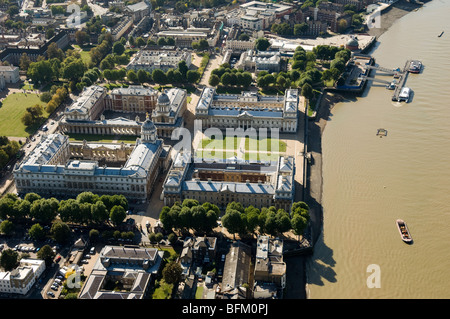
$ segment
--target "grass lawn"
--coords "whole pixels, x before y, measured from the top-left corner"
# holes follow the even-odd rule
[[[279,140],[269,138],[258,140],[257,140],[247,137],[245,143],[245,149],[248,150],[253,151],[270,152],[274,151],[275,152],[286,152],[286,142]],[[277,147],[278,145],[278,149],[273,149],[272,151],[272,147]],[[277,146],[277,142],[278,140],[278,144]]]
[[[238,146],[240,140],[241,139],[235,136],[230,136],[232,137],[224,137],[224,138],[220,140],[215,138],[213,139],[207,138],[203,139],[201,144],[203,149],[236,149]]]
[[[250,137],[245,137],[245,146],[243,150],[239,149],[242,137],[231,136],[229,137],[224,137],[222,140],[206,138],[201,141],[201,147],[204,150],[196,150],[196,157],[207,159],[225,159],[237,156],[239,151],[244,152],[244,160],[253,160],[276,161],[280,155],[286,152],[287,145],[285,141],[268,138],[257,140],[248,138]],[[278,146],[278,150],[274,148]]]
[[[92,47],[89,46],[81,48],[79,45],[72,45],[75,49],[79,49],[81,51],[77,51],[80,53],[81,58],[86,65],[90,65],[89,64],[91,61],[90,51]]]
[[[69,137],[69,141],[81,141],[85,140],[88,142],[97,142],[112,143],[110,142],[117,140],[119,144],[121,142],[134,144],[136,141],[137,137],[135,136],[131,136],[123,135],[125,136],[108,135],[104,135],[84,134],[80,134],[70,133],[72,134],[67,134]]]
[[[40,101],[38,94],[22,93],[15,93],[9,95],[4,99],[0,108],[0,136],[23,137],[27,137],[35,132],[45,121],[49,115],[45,110],[46,103]],[[43,117],[41,121],[27,128],[22,122],[21,119],[27,108],[36,104],[41,104],[44,108]]]

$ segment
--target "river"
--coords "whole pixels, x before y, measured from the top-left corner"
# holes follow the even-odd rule
[[[378,65],[389,68],[402,68],[408,59],[417,59],[424,63],[422,74],[409,74],[406,84],[413,91],[412,100],[408,103],[391,102],[392,91],[386,90],[383,84],[375,83],[368,86],[362,96],[336,104],[332,110],[322,138],[323,180],[322,200],[324,221],[322,234],[315,246],[313,255],[307,260],[307,291],[310,299],[355,299],[450,298],[450,102],[450,90],[448,86],[450,78],[450,31],[448,20],[450,13],[450,1],[435,0],[401,18],[385,33],[379,38],[379,43],[370,54],[374,56]],[[406,220],[414,241],[410,246],[402,242],[395,224],[397,217]],[[388,129],[388,135],[381,138],[375,135],[378,128]],[[376,78],[390,80],[393,78],[376,74]],[[444,30],[442,37],[437,36]]]

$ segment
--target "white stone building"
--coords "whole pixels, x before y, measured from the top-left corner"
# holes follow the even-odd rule
[[[282,132],[286,132],[293,133],[297,132],[299,106],[306,101],[299,93],[297,89],[287,89],[284,96],[263,96],[253,92],[244,92],[240,95],[226,94],[217,94],[214,88],[205,87],[203,90],[195,110],[196,119],[202,120],[202,128],[216,127],[221,129],[232,128],[240,128],[244,129],[252,128],[256,129],[263,128],[277,128]]]
[[[261,71],[266,71],[270,73],[279,72],[281,67],[281,53],[278,51],[260,51],[251,49],[242,53],[238,62],[235,67],[238,69],[241,68],[245,70],[257,73]]]
[[[171,68],[176,69],[178,68],[178,63],[184,60],[186,63],[187,67],[190,67],[192,60],[191,53],[186,50],[182,50],[176,47],[172,46],[167,46],[167,47],[147,49],[140,50],[127,66],[127,70],[133,70],[137,72],[141,69],[146,71],[151,72],[156,69],[160,69],[165,72]]]
[[[46,268],[44,260],[34,259],[21,259],[19,266],[15,269],[9,272],[0,272],[0,293],[7,293],[24,295],[28,293],[37,280],[39,278]]]
[[[107,143],[100,147],[95,147],[96,153],[100,155],[94,159],[92,151],[85,142],[87,152],[83,153],[83,147],[76,148],[82,153],[72,154],[67,136],[57,133],[44,136],[39,144],[14,170],[17,192],[21,194],[32,192],[48,196],[71,195],[85,191],[89,191],[99,194],[121,194],[130,199],[146,200],[151,194],[156,179],[167,164],[170,147],[163,147],[163,141],[157,138],[157,130],[148,116],[141,126],[141,138],[137,140],[131,152],[122,162],[122,166],[115,165],[111,166],[99,164],[99,160],[109,163],[117,163],[116,157],[124,152],[123,146]]]

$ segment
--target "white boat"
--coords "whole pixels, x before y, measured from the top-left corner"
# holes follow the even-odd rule
[[[408,102],[410,94],[410,88],[406,87],[403,87],[401,90],[400,95],[399,93],[398,101],[404,101]]]

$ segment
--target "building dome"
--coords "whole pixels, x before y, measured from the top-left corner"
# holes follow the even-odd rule
[[[170,104],[170,100],[168,96],[165,92],[164,90],[159,96],[157,100],[157,103],[160,105],[168,105]]]
[[[147,113],[147,116],[141,127],[141,140],[144,142],[151,142],[155,140],[156,140],[156,136],[157,130],[154,124]]]
[[[358,49],[359,45],[358,41],[354,38],[352,38],[347,42],[346,47],[346,48],[350,50],[354,50]]]
[[[145,131],[149,131],[156,130],[156,128],[154,124],[151,120],[148,114],[147,115],[146,119],[143,123],[142,126],[142,130]]]

